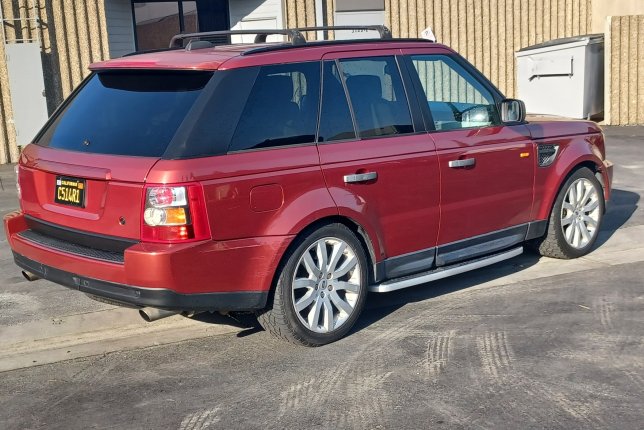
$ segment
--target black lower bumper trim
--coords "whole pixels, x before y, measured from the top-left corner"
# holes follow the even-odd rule
[[[96,296],[107,298],[120,303],[144,307],[148,306],[163,309],[181,311],[250,311],[264,308],[267,302],[268,292],[234,292],[182,294],[166,289],[155,289],[141,288],[89,278],[44,265],[14,252],[15,263],[21,268],[49,281]]]

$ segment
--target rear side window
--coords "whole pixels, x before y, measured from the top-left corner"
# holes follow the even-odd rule
[[[392,57],[376,57],[340,60],[341,66],[361,138],[395,135],[410,133],[414,132],[408,104],[396,60]]]
[[[155,157],[161,157],[170,143],[179,127],[211,78],[213,72],[155,71],[107,71],[93,74],[76,95],[50,123],[37,141],[39,145],[84,152],[119,155]]]
[[[237,126],[229,150],[234,151],[310,143],[315,142],[320,88],[320,62],[308,62],[261,67]]]
[[[320,124],[318,142],[326,142],[338,140],[355,139],[356,136],[350,110],[340,75],[335,62],[331,61],[324,62],[322,100],[322,104],[320,116]]]

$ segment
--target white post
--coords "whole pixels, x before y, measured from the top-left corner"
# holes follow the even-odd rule
[[[315,0],[315,24],[318,28],[325,25],[324,20],[324,0]],[[324,40],[324,31],[317,31],[316,36],[317,40]]]

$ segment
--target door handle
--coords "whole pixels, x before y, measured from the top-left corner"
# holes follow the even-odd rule
[[[476,161],[475,158],[468,158],[466,159],[462,159],[449,161],[448,165],[449,165],[450,168],[459,168],[471,166],[475,165]]]
[[[344,183],[357,183],[366,182],[374,180],[378,178],[377,172],[365,172],[367,173],[352,174],[344,176]]]

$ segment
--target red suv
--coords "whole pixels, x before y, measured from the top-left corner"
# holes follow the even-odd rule
[[[306,42],[299,30],[260,31],[255,44],[216,45],[207,40],[221,32],[175,36],[172,49],[124,57],[91,65],[92,73],[55,113],[21,156],[18,170],[21,209],[5,217],[5,230],[17,264],[29,279],[43,278],[114,303],[173,312],[254,311],[264,328],[281,337],[308,345],[321,345],[338,339],[348,333],[363,308],[367,292],[389,292],[481,267],[521,254],[526,244],[551,257],[572,258],[587,254],[596,240],[610,191],[613,165],[605,158],[604,137],[594,122],[526,120],[522,102],[506,98],[468,62],[446,46],[422,40],[391,39],[386,28],[377,28],[384,37],[374,40]],[[287,34],[291,42],[264,43],[267,33]]]

